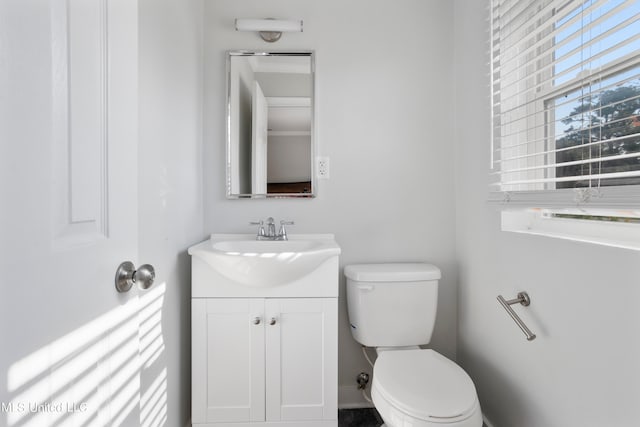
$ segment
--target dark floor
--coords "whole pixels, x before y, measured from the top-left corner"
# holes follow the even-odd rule
[[[378,413],[374,408],[359,408],[357,409],[342,409],[338,410],[338,427],[377,427],[382,426],[383,422]],[[483,422],[483,427],[487,427],[486,426]]]
[[[340,409],[338,412],[338,427],[377,427],[381,426],[383,422],[376,410],[373,408],[359,408],[355,409]]]

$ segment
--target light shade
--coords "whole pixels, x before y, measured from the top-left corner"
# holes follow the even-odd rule
[[[282,20],[269,18],[267,19],[236,19],[235,24],[237,31],[256,31],[264,41],[271,43],[278,41],[281,37],[283,32],[303,32],[303,20]]]
[[[235,24],[237,31],[246,31],[269,32],[303,32],[303,20],[291,20],[269,19],[236,19]]]

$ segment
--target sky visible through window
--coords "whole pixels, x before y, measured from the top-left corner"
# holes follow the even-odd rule
[[[591,0],[584,3],[561,19],[556,24],[557,28],[576,18],[579,18],[556,36],[554,53],[556,63],[554,84],[559,85],[577,77],[587,69],[595,70],[617,59],[640,49],[640,23],[632,20],[611,34],[601,37],[609,30],[640,14],[640,1],[628,2],[621,0],[611,0],[606,2],[600,7],[593,10],[588,10],[597,1]],[[594,58],[581,67],[575,67],[586,58]],[[590,29],[581,32],[582,27]],[[586,46],[580,50],[580,45]]]

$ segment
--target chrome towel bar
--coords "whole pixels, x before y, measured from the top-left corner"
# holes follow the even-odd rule
[[[506,300],[500,294],[497,298],[498,301],[523,332],[529,342],[533,340],[537,337],[531,331],[524,323],[521,319],[510,306],[519,303],[524,306],[529,306],[531,301],[530,298],[526,292],[519,292],[516,299]]]

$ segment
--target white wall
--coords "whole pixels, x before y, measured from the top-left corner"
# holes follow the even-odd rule
[[[162,378],[162,370],[166,372],[166,426],[185,426],[190,417],[190,260],[185,249],[203,238],[202,171],[201,153],[202,145],[202,1],[162,0],[140,0],[139,91],[139,244],[139,261],[153,263],[156,269],[156,283],[167,285],[161,314],[164,350],[158,359],[142,373],[142,395],[152,385],[155,378]]]
[[[311,165],[309,160],[311,157],[311,147],[310,136],[308,135],[270,135],[268,142],[267,167],[267,183],[303,182],[311,180]]]
[[[205,3],[205,118],[204,151],[205,231],[210,232],[256,232],[247,222],[268,217],[296,220],[291,233],[333,232],[342,249],[341,263],[400,261],[430,261],[443,269],[438,315],[433,347],[454,358],[456,350],[456,266],[454,260],[454,208],[452,158],[452,103],[451,48],[453,2],[437,0],[406,0],[391,2],[376,0],[299,2],[295,0],[247,1],[218,0]],[[312,200],[226,200],[224,187],[225,129],[225,51],[235,49],[275,50],[312,49],[317,53],[318,154],[331,158],[331,180],[319,181],[318,196]],[[234,32],[234,19],[252,17],[300,18],[304,20],[304,33],[285,34],[276,45],[264,43],[256,33]],[[357,373],[370,370],[351,337],[347,321],[343,280],[341,276],[340,341],[340,385],[354,386]],[[349,403],[343,394],[341,404]]]
[[[640,400],[640,342],[637,338],[640,319],[637,301],[640,296],[640,254],[636,252],[554,239],[500,232],[498,211],[487,203],[489,152],[489,106],[487,0],[455,0],[455,112],[460,121],[456,123],[456,239],[459,276],[458,360],[476,382],[484,412],[496,427],[572,427],[605,426],[628,427],[638,425],[637,405]],[[534,342],[527,342],[524,336],[496,301],[497,294],[513,299],[519,290],[526,290],[533,300],[529,307],[513,307],[538,337]]]

